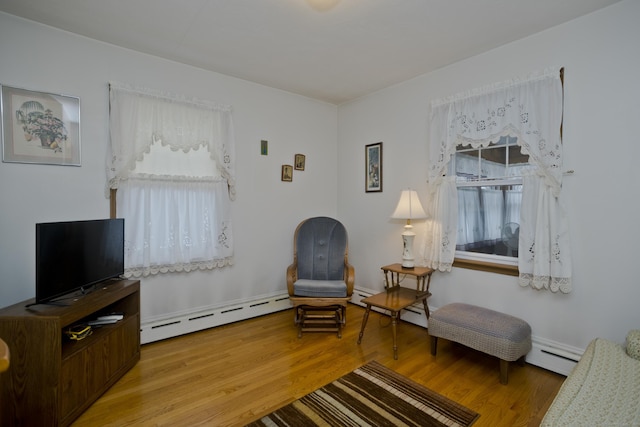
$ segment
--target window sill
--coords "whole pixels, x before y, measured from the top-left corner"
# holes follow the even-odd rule
[[[495,263],[484,261],[455,258],[454,260],[453,267],[470,269],[474,270],[490,272],[500,274],[515,276],[519,276],[519,271],[517,265],[508,265]]]

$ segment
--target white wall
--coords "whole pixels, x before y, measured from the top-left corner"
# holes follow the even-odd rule
[[[290,261],[292,229],[303,217],[332,214],[344,222],[350,232],[350,259],[356,268],[356,286],[376,290],[382,289],[380,266],[400,260],[402,223],[388,219],[403,188],[419,189],[424,203],[428,104],[434,99],[519,76],[553,65],[565,66],[564,152],[566,169],[575,169],[575,175],[566,177],[564,189],[573,238],[574,292],[565,296],[519,288],[514,277],[458,269],[434,275],[430,304],[435,307],[454,301],[471,302],[520,316],[532,323],[534,335],[583,349],[595,335],[621,342],[628,329],[640,327],[640,284],[634,264],[640,229],[636,222],[640,209],[635,165],[640,157],[640,146],[635,129],[640,113],[640,57],[636,51],[640,36],[640,2],[627,0],[595,13],[338,107],[250,83],[110,46],[0,13],[0,84],[67,94],[81,97],[82,168],[0,163],[0,307],[34,296],[34,226],[35,222],[107,217],[108,201],[103,197],[105,151],[108,138],[108,81],[113,80],[233,105],[237,142],[237,201],[233,203],[236,265],[220,270],[149,278],[142,281],[142,320],[193,309],[285,292],[284,270]],[[364,145],[383,141],[383,193],[364,192]],[[307,154],[307,171],[295,173],[293,183],[280,183],[280,164],[291,164],[295,153]],[[269,157],[259,156],[259,140],[269,139]]]
[[[35,293],[35,223],[44,222],[109,217],[109,203],[104,196],[105,176],[105,156],[108,139],[108,81],[117,81],[233,106],[236,135],[237,172],[237,199],[233,204],[235,247],[235,265],[219,270],[186,274],[177,273],[142,280],[142,321],[200,307],[207,307],[286,292],[285,269],[292,259],[292,237],[295,226],[304,218],[317,215],[336,216],[337,156],[337,106],[324,103],[237,79],[126,50],[0,13],[0,83],[10,86],[78,96],[81,100],[81,125],[82,167],[75,167],[6,163],[0,163],[0,307],[33,297]],[[295,171],[292,183],[280,182],[281,164],[293,164],[295,153],[306,154],[306,171]],[[269,140],[269,155],[260,156],[260,139]]]
[[[339,163],[338,212],[350,232],[351,261],[357,266],[356,286],[377,290],[382,288],[380,266],[402,260],[402,223],[389,219],[402,189],[410,187],[420,190],[422,202],[426,202],[427,122],[428,107],[431,100],[520,76],[554,65],[565,67],[564,147],[565,168],[575,170],[575,175],[565,177],[563,190],[572,232],[573,271],[573,293],[565,295],[519,287],[514,277],[455,268],[449,273],[434,273],[430,305],[437,307],[455,301],[473,303],[522,317],[530,323],[536,336],[582,349],[597,335],[622,343],[629,328],[640,328],[640,282],[635,264],[640,237],[637,163],[640,157],[637,123],[640,116],[640,58],[638,54],[640,2],[626,1],[546,31],[370,95],[339,107],[338,157]],[[383,140],[383,193],[364,193],[364,145]]]

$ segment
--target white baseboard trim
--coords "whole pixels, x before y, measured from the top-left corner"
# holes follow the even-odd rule
[[[585,350],[563,344],[555,341],[532,335],[532,350],[526,355],[526,362],[562,375],[568,375],[580,359]],[[428,321],[421,303],[417,303],[402,312],[401,319],[410,323],[427,328],[428,328]],[[367,307],[360,300],[380,292],[362,288],[356,288],[351,302],[360,306]],[[438,308],[429,305],[430,312],[434,311]],[[382,312],[382,311],[372,306],[372,310]]]
[[[584,350],[540,337],[532,336],[532,349],[526,357],[526,362],[563,375],[567,376],[575,366],[582,356]]]
[[[219,307],[200,308],[196,311],[176,314],[163,318],[158,318],[141,322],[141,344],[145,344],[231,323],[292,308],[288,294],[281,294]]]
[[[284,293],[248,301],[240,302],[220,307],[200,308],[196,311],[177,314],[168,317],[151,319],[141,323],[141,345],[231,323],[256,317],[292,308],[288,295]],[[529,363],[563,375],[568,375],[582,355],[584,350],[540,337],[532,336],[532,349],[525,359]],[[417,303],[402,311],[401,320],[423,327],[428,329],[428,322],[422,304]],[[360,300],[380,292],[364,288],[355,288],[351,303],[363,307],[367,306]],[[372,307],[372,310],[383,313],[383,310]],[[435,311],[437,307],[428,306],[431,312]]]

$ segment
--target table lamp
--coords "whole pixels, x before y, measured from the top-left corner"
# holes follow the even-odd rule
[[[403,257],[402,268],[414,268],[413,243],[415,235],[411,221],[413,219],[421,219],[428,218],[422,206],[415,190],[403,190],[395,210],[391,216],[392,219],[405,219],[407,221],[402,234],[403,242]]]

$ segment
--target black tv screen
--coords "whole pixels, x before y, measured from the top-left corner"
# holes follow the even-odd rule
[[[85,290],[97,283],[122,275],[124,271],[124,219],[101,219],[96,220],[44,223],[36,223],[36,304],[43,303],[81,289]]]

